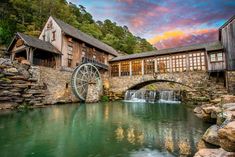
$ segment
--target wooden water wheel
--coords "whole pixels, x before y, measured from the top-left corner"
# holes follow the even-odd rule
[[[86,99],[89,86],[90,85],[95,86],[95,89],[101,91],[102,89],[102,82],[100,74],[98,70],[95,66],[90,63],[86,63],[79,66],[75,69],[72,75],[71,86],[72,86],[72,90],[76,97],[78,97],[81,101],[85,101]]]

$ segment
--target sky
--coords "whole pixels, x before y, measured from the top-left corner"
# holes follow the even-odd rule
[[[69,0],[69,1],[78,5],[83,5],[89,13],[91,13],[94,19],[104,21],[105,19],[109,19],[121,26],[127,26],[134,35],[139,36],[146,39],[157,48],[160,49],[170,48],[214,41],[218,40],[218,28],[224,24],[227,20],[235,14],[235,0]]]

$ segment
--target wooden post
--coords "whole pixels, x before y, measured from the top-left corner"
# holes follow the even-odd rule
[[[28,46],[26,49],[26,60],[30,61],[30,57],[29,59],[30,55],[30,48]]]
[[[15,52],[12,52],[11,58],[12,62],[15,58]]]
[[[158,71],[157,62],[157,58],[154,58],[154,72],[157,73]]]
[[[119,69],[119,78],[121,75],[121,63],[118,63]]]
[[[172,73],[173,72],[172,65],[172,57],[173,56],[169,55],[169,72]]]
[[[189,65],[189,53],[186,53],[186,71],[188,72],[190,70]]]
[[[129,66],[130,76],[132,76],[132,64],[130,60],[129,62]]]
[[[32,66],[33,64],[33,53],[34,49],[33,51],[31,47],[29,50],[29,56],[28,61],[29,61]]]
[[[141,62],[142,75],[143,77],[144,73],[144,58]]]

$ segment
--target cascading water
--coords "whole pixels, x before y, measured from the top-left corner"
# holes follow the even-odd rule
[[[164,90],[166,91],[160,91],[142,90],[127,90],[125,94],[125,100],[123,101],[130,102],[145,102],[154,103],[158,102],[161,103],[180,103],[180,95],[178,91]]]

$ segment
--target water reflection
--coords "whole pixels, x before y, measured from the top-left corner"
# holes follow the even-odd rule
[[[114,102],[116,103],[94,104],[83,105],[79,106],[77,105],[55,106],[50,108],[33,110],[33,111],[0,115],[0,156],[59,156],[83,156],[81,157],[90,156],[146,156],[146,153],[155,155],[160,154],[166,156],[183,154],[187,155],[192,154],[195,150],[195,144],[207,127],[190,112],[185,109],[181,104],[150,104]]]

